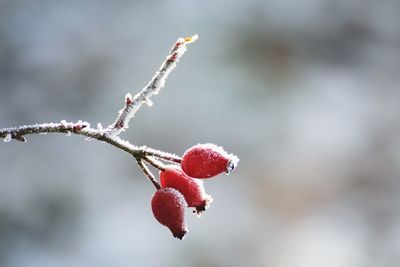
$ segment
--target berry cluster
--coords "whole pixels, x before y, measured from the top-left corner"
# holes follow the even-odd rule
[[[224,172],[228,174],[234,169],[239,160],[236,156],[226,153],[222,148],[212,144],[199,144],[188,149],[184,154],[180,165],[167,165],[164,170],[160,171],[160,180],[161,188],[156,191],[152,198],[151,205],[154,216],[161,224],[169,228],[174,237],[181,239],[186,235],[187,229],[185,221],[185,208],[188,207],[194,208],[194,213],[199,215],[208,208],[212,200],[211,196],[205,193],[203,182],[201,179],[213,177]]]

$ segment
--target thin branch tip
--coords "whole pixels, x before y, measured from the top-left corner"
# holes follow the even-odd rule
[[[145,164],[143,160],[144,159],[136,158],[138,164],[140,168],[141,168],[143,172],[150,181],[154,185],[157,190],[161,189],[161,185],[160,184],[157,180],[154,175],[148,168]]]
[[[184,40],[186,43],[192,43],[196,41],[199,37],[198,34],[194,34],[194,35],[189,37],[185,37]]]
[[[120,110],[114,123],[107,127],[108,134],[116,136],[120,134],[124,129],[128,128],[129,121],[134,117],[136,113],[145,102],[150,108],[153,104],[150,98],[154,95],[157,95],[164,86],[168,76],[176,66],[177,63],[186,51],[186,44],[194,42],[198,39],[198,35],[196,34],[190,37],[180,38],[175,42],[165,60],[161,65],[156,73],[143,89],[133,97],[129,93],[125,95],[124,107]]]

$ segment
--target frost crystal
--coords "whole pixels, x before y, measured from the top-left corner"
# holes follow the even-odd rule
[[[189,40],[185,40],[189,43],[191,43],[195,41],[199,38],[198,34],[194,34],[196,35],[191,36]]]
[[[147,106],[152,107],[153,105],[153,101],[150,100],[150,97],[146,97],[144,101],[146,105],[149,105]]]
[[[97,130],[99,131],[103,131],[103,128],[101,123],[98,123],[97,126]]]
[[[186,45],[195,41],[199,38],[197,34],[190,37],[180,38],[174,44],[165,60],[147,85],[137,94],[133,97],[128,93],[125,97],[125,105],[123,109],[119,111],[116,121],[111,125],[107,127],[107,134],[116,136],[128,127],[129,122],[144,103],[150,107],[154,104],[150,99],[153,95],[157,95],[164,86],[167,78],[171,71],[175,68],[176,64],[185,52],[187,48]]]
[[[66,120],[61,120],[61,122],[60,122],[62,126],[66,128],[68,124]],[[50,124],[50,126],[51,126],[51,125]]]
[[[10,142],[12,139],[12,135],[8,133],[5,137],[3,141],[6,142]]]
[[[132,104],[133,99],[131,94],[129,93],[127,93],[125,97],[125,104],[128,105]]]

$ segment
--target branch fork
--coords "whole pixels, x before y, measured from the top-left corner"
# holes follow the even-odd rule
[[[143,146],[138,147],[119,137],[120,133],[129,127],[129,123],[136,113],[142,106],[145,102],[148,106],[152,106],[151,97],[158,94],[165,84],[166,80],[187,49],[186,45],[191,43],[197,40],[199,36],[195,35],[190,37],[180,38],[174,43],[167,56],[156,73],[144,88],[133,97],[130,93],[126,94],[124,102],[124,106],[119,112],[115,122],[104,129],[99,122],[96,128],[92,128],[89,123],[84,121],[70,122],[63,120],[57,123],[45,123],[0,129],[0,138],[3,138],[4,142],[8,142],[14,140],[26,142],[25,136],[32,134],[61,133],[69,135],[75,134],[85,136],[90,140],[99,140],[110,144],[132,155],[145,175],[157,189],[161,188],[160,184],[147,166],[146,163],[160,170],[165,170],[164,162],[175,163],[180,163],[181,158],[177,155],[154,149]]]

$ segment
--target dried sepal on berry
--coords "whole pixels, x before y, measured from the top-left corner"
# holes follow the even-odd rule
[[[151,206],[153,214],[157,221],[163,225],[169,228],[175,238],[182,239],[187,232],[185,218],[185,209],[187,204],[182,194],[178,191],[172,188],[163,188],[156,191],[153,196],[151,202]]]
[[[188,176],[196,178],[208,178],[213,177],[219,174],[224,172],[228,174],[235,168],[239,161],[238,157],[232,154],[228,154],[223,148],[214,144],[207,143],[209,144],[199,144],[192,147],[187,150],[184,154],[182,158],[181,165],[182,169]]]
[[[213,199],[210,195],[207,195],[204,189],[203,181],[190,177],[183,172],[180,166],[176,165],[168,165],[164,171],[160,171],[160,183],[162,188],[173,188],[177,190],[182,193],[187,203],[188,207],[192,207],[196,210],[193,211],[199,215],[208,208]]]

